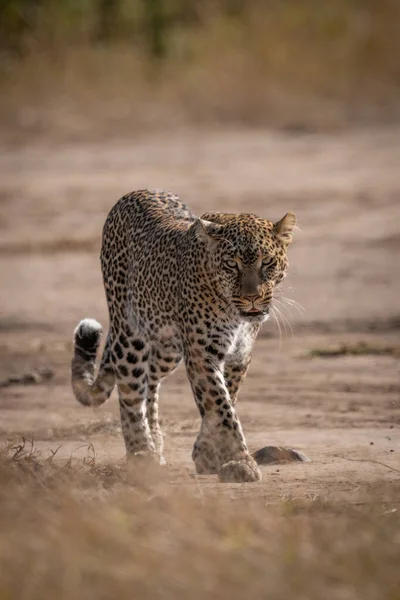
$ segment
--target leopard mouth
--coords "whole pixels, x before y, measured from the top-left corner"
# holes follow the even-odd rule
[[[259,317],[264,317],[268,316],[269,311],[268,308],[267,308],[260,310],[254,307],[252,309],[246,310],[241,309],[240,312],[241,316],[246,318]]]

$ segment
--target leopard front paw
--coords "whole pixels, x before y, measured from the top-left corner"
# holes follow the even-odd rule
[[[218,469],[217,464],[214,456],[205,452],[197,455],[193,460],[196,468],[196,473],[200,475],[211,474],[218,474]]]
[[[211,474],[218,474],[218,467],[219,463],[217,454],[214,448],[207,444],[200,444],[196,442],[193,449],[192,455],[192,459],[195,465],[196,473],[200,475]]]
[[[249,456],[248,458],[237,460],[233,460],[226,463],[222,466],[218,473],[220,482],[229,483],[252,482],[260,481],[262,478],[261,472],[256,462]]]

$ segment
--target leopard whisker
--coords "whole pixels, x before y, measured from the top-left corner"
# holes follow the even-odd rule
[[[282,312],[286,317],[289,321],[289,318],[293,320],[293,316],[292,309],[296,307],[293,307],[293,306],[282,301],[282,299],[275,298],[274,300],[280,307]],[[288,316],[284,311],[285,308],[288,312]]]
[[[284,303],[294,308],[301,314],[305,313],[305,308],[298,302],[290,298],[289,298],[282,296],[279,299]]]
[[[290,330],[292,337],[293,335],[293,328],[290,322],[287,317],[283,312],[278,306],[274,305],[274,310],[279,314],[283,324],[286,336],[287,336],[288,329]],[[279,300],[275,298],[275,302],[279,304]]]
[[[274,308],[272,305],[270,308],[270,314],[277,326],[279,334],[279,351],[281,350],[282,340],[282,332],[280,322],[278,317],[274,310]]]

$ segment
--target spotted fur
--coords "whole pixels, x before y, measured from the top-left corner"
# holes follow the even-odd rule
[[[142,190],[124,196],[112,208],[104,224],[101,263],[110,320],[110,326],[99,371],[95,377],[95,363],[101,337],[101,327],[95,320],[85,319],[77,327],[74,338],[75,349],[72,364],[72,386],[76,397],[83,405],[100,405],[109,397],[115,384],[118,388],[122,428],[128,457],[143,454],[153,456],[163,463],[163,440],[158,417],[158,396],[161,381],[184,359],[188,376],[201,418],[201,426],[191,455],[198,473],[218,473],[220,481],[258,481],[261,477],[259,467],[249,453],[235,406],[238,394],[250,361],[252,348],[261,324],[267,318],[275,287],[285,275],[288,267],[287,254],[295,219],[291,212],[276,224],[251,214],[208,213],[198,218],[174,195],[166,191]]]

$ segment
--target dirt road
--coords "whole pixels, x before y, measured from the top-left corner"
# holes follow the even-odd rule
[[[72,330],[80,319],[89,315],[108,325],[98,257],[101,229],[109,208],[122,194],[141,187],[161,187],[173,190],[199,214],[209,210],[256,213],[275,221],[290,210],[296,213],[300,227],[290,251],[290,274],[283,287],[283,294],[299,302],[305,310],[286,312],[288,322],[281,322],[281,338],[276,322],[268,322],[257,342],[250,370],[237,407],[251,450],[267,444],[287,445],[302,451],[312,459],[312,463],[263,467],[263,482],[247,486],[220,486],[214,477],[194,478],[190,452],[200,422],[183,368],[170,378],[163,390],[161,408],[168,465],[165,476],[173,483],[199,486],[222,493],[261,494],[271,501],[286,497],[353,497],[361,491],[383,492],[383,482],[400,484],[400,319],[398,266],[400,257],[400,129],[388,129],[345,133],[295,136],[258,131],[185,131],[107,143],[31,143],[19,148],[2,147],[0,155],[0,352],[0,380],[51,367],[55,377],[32,385],[11,382],[0,389],[0,440],[5,441],[30,436],[45,455],[58,446],[58,460],[93,451],[81,445],[92,443],[99,461],[120,461],[124,453],[115,396],[97,413],[77,405],[69,388],[69,376]]]

